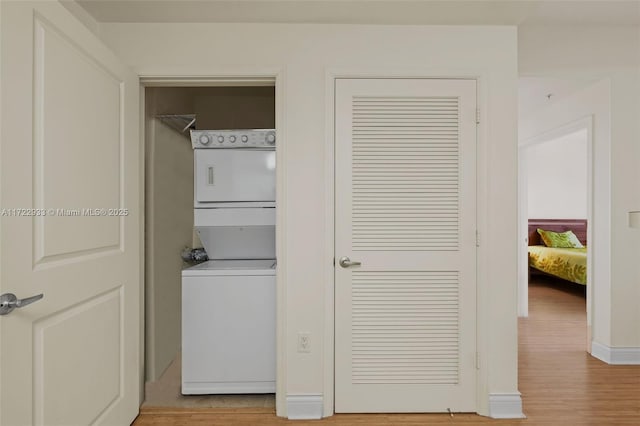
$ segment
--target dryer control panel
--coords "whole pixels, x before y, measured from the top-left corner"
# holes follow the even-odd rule
[[[250,130],[191,130],[191,140],[193,149],[230,148],[251,148],[274,149],[276,142],[276,134],[274,129],[254,129]]]

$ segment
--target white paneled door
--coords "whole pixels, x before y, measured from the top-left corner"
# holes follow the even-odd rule
[[[0,6],[1,73],[0,210],[0,294],[13,294],[20,299],[44,293],[44,298],[24,307],[6,295],[0,310],[13,311],[0,317],[0,424],[4,426],[27,425],[128,425],[138,413],[140,394],[140,304],[141,290],[140,203],[140,147],[138,129],[139,82],[117,59],[58,2],[1,1]]]
[[[335,89],[335,255],[335,412],[476,412],[476,81],[435,79],[337,79]]]

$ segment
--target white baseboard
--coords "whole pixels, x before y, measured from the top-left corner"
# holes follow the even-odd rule
[[[287,395],[286,399],[287,407],[287,418],[293,420],[298,420],[321,419],[323,416],[323,394],[302,394],[300,395]]]
[[[593,341],[591,349],[591,355],[600,360],[608,364],[617,365],[640,365],[640,347],[612,347]]]
[[[489,417],[497,419],[507,419],[526,418],[522,410],[522,401],[520,392],[514,393],[494,393],[489,395]]]
[[[287,417],[291,420],[304,420],[321,419],[323,416],[323,398],[322,394],[303,394],[301,395],[287,395]],[[498,419],[505,419],[526,418],[522,411],[522,401],[520,393],[514,393],[504,394],[490,394],[489,399],[489,416]]]

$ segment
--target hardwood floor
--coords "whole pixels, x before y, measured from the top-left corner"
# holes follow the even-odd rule
[[[292,421],[276,417],[273,408],[190,409],[144,408],[134,426],[180,426],[184,425],[205,426],[260,426],[308,424],[352,426],[361,425],[376,426],[442,424],[457,425],[486,424],[511,425],[599,425],[640,425],[640,366],[610,366],[586,354],[586,321],[584,288],[552,281],[541,276],[530,284],[530,317],[519,321],[519,389],[523,396],[524,411],[528,418],[520,420],[495,420],[472,414],[455,414],[453,418],[447,414],[339,414],[322,420],[306,421]]]

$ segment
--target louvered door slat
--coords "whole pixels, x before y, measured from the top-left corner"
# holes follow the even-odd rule
[[[347,268],[336,266],[336,313],[335,406],[337,412],[442,411],[450,408],[455,411],[473,411],[475,406],[474,348],[475,292],[475,185],[474,178],[475,82],[455,80],[368,80],[339,80],[336,84],[336,257],[347,256],[363,264]]]
[[[352,278],[352,314],[356,319],[360,314],[376,315],[376,328],[364,329],[355,325],[352,329],[352,380],[354,384],[370,383],[423,384],[457,384],[459,375],[458,274],[454,271],[415,271],[411,273],[384,271],[374,273],[354,271]],[[397,325],[396,320],[411,318],[423,313],[438,314],[414,319],[420,323],[418,329]],[[401,297],[398,292],[389,294],[389,290],[406,282],[407,275],[415,280],[414,286],[404,289]],[[397,362],[397,358],[406,353],[408,349],[413,350],[414,360],[409,366]],[[448,317],[451,321],[442,325],[441,320]],[[387,333],[391,326],[395,333]],[[379,357],[372,362],[371,355]],[[434,348],[440,349],[438,353],[432,352]]]
[[[455,250],[458,246],[458,228],[454,226],[443,232],[438,226],[443,218],[450,219],[453,224],[458,220],[458,191],[459,169],[458,134],[458,97],[389,98],[382,102],[376,97],[354,96],[353,105],[352,161],[353,165],[352,185],[354,198],[363,193],[373,195],[367,205],[353,203],[353,249],[374,251],[385,250],[391,247],[395,250]],[[418,138],[410,145],[387,130],[390,125],[406,130],[421,128],[423,138]],[[412,194],[402,204],[390,203],[389,190]],[[407,236],[406,219],[419,218],[423,224],[435,226],[413,227]],[[423,202],[422,194],[438,188],[441,199],[436,198],[427,203]],[[375,167],[380,160],[397,162],[397,167],[380,170]],[[430,140],[444,135],[452,138],[446,142]],[[422,172],[416,174],[416,169],[404,169],[405,164],[410,164]],[[383,134],[375,134],[376,129],[385,129]],[[363,137],[362,129],[367,129],[370,133]],[[440,168],[430,169],[432,164],[440,164]],[[387,219],[394,219],[392,226]],[[448,115],[442,115],[446,108]],[[374,217],[382,220],[372,221]]]

